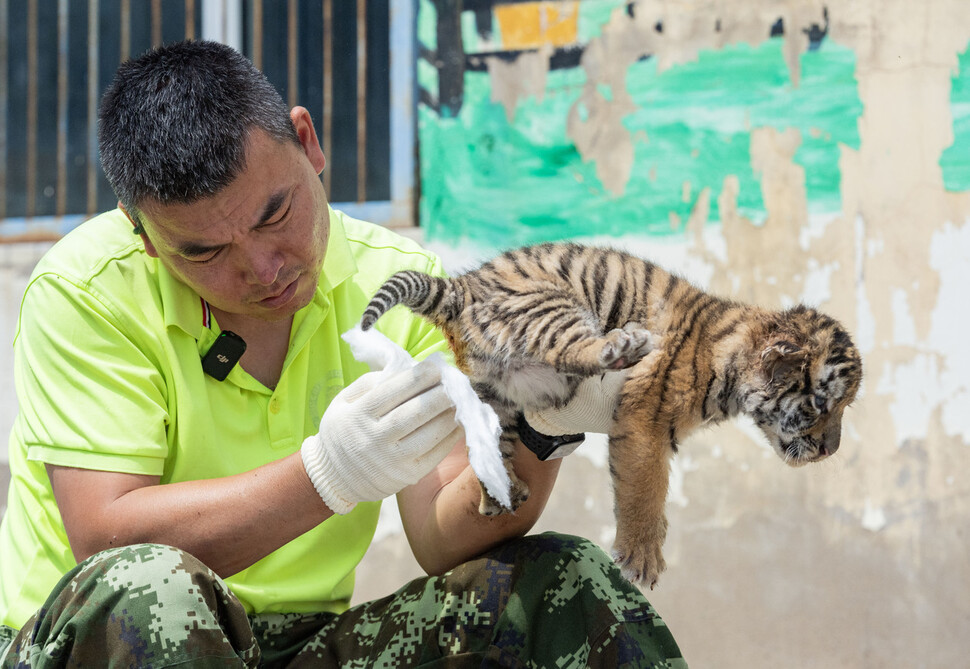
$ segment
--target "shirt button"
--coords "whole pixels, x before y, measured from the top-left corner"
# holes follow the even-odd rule
[[[270,403],[269,408],[270,412],[274,415],[280,413],[280,402],[278,398],[273,398]]]

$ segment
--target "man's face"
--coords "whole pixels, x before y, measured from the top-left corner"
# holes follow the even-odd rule
[[[233,182],[216,195],[188,204],[140,203],[146,251],[158,259],[174,276],[192,288],[213,307],[227,313],[270,321],[287,319],[313,299],[326,252],[330,222],[325,193],[317,176],[325,164],[311,124],[309,138],[294,116],[303,146],[275,141],[262,131],[253,130],[247,142],[246,167]]]

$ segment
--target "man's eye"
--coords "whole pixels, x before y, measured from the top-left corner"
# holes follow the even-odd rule
[[[218,249],[209,253],[197,256],[187,257],[184,259],[193,264],[204,265],[214,260],[220,254]]]
[[[271,220],[267,221],[260,226],[260,229],[268,229],[279,226],[286,222],[289,219],[290,209],[288,206],[287,209],[278,217]]]

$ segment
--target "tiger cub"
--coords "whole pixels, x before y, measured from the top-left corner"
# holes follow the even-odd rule
[[[477,393],[497,411],[502,428],[500,446],[512,483],[513,510],[528,497],[528,487],[511,472],[510,459],[518,439],[517,420],[522,410],[539,410],[566,404],[583,378],[613,369],[628,368],[609,438],[609,462],[615,497],[616,535],[613,556],[629,579],[653,587],[665,565],[661,549],[668,528],[664,509],[669,477],[669,458],[692,429],[743,413],[751,417],[786,464],[798,466],[822,460],[839,449],[842,412],[853,401],[863,376],[860,356],[845,329],[832,318],[804,305],[775,312],[713,296],[650,262],[615,250],[556,242],[508,251],[474,270],[447,280],[407,270],[391,276],[375,295],[361,318],[365,330],[390,308],[401,302],[445,332],[459,368],[468,375]],[[480,511],[486,515],[506,511],[483,490]]]

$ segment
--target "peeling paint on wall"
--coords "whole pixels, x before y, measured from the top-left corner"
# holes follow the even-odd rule
[[[512,245],[585,233],[670,235],[681,233],[696,204],[689,194],[721,190],[724,178],[738,178],[737,205],[745,216],[760,222],[766,213],[759,176],[751,164],[752,134],[758,127],[795,128],[802,137],[795,161],[806,170],[806,188],[812,212],[840,210],[840,146],[858,146],[857,116],[861,111],[853,73],[855,54],[822,35],[825,12],[797,21],[773,3],[763,5],[756,25],[734,22],[724,7],[718,28],[713,21],[688,49],[675,36],[688,18],[671,14],[658,23],[649,3],[638,3],[631,17],[624,2],[580,2],[577,35],[596,35],[568,52],[548,46],[527,53],[462,56],[479,67],[464,72],[461,111],[454,117],[426,104],[419,109],[421,153],[421,223],[430,239]],[[604,18],[603,4],[613,4],[607,23],[592,31],[587,24]],[[433,90],[436,76],[423,67],[422,85]],[[719,202],[711,200],[709,221],[720,220]],[[434,20],[436,13],[422,10],[418,21]],[[795,58],[792,44],[801,49]]]

